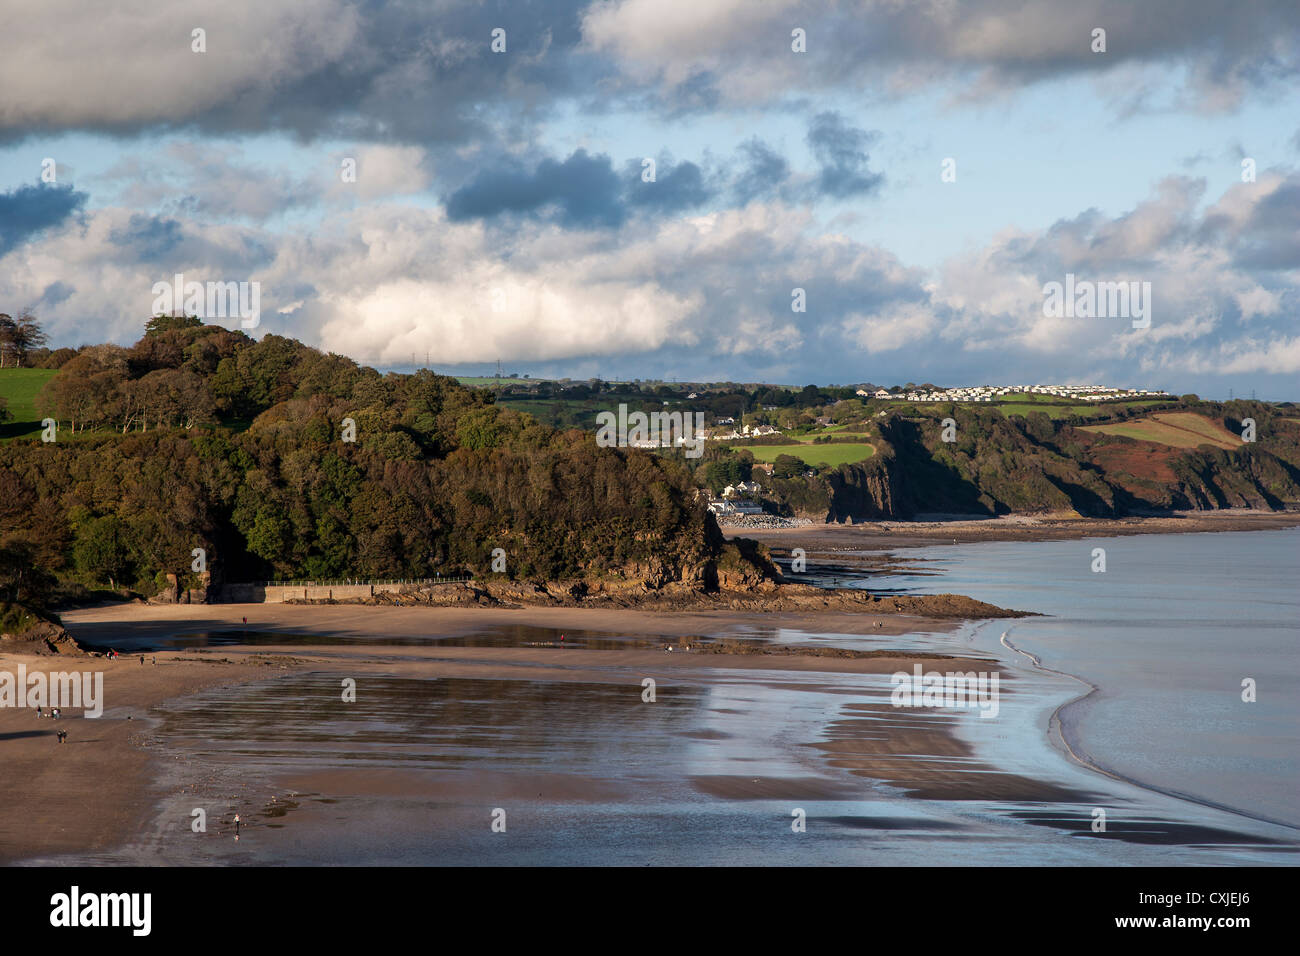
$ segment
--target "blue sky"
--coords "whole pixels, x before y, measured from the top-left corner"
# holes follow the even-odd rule
[[[1118,1],[1024,4],[995,0],[945,5],[771,3],[760,12],[731,0],[535,4],[444,3],[435,17],[398,3],[293,0],[268,11],[254,2],[184,0],[165,10],[126,0],[101,17],[66,18],[71,0],[54,0],[22,23],[0,78],[0,311],[33,310],[58,345],[135,341],[151,308],[153,283],[172,277],[260,282],[264,313],[254,334],[283,333],[381,368],[403,368],[429,351],[437,370],[469,373],[495,366],[541,375],[838,383],[1088,382],[1299,399],[1300,207],[1300,15],[1293,3],[1260,3],[1249,13],[1201,3],[1152,0],[1144,16]],[[1152,283],[1152,327],[1137,331],[1123,316],[1065,322],[1042,314],[1042,285],[1069,274],[1092,281]],[[807,28],[808,53],[788,50],[790,25]],[[507,52],[489,50],[491,25],[506,24]],[[191,49],[191,27],[207,23],[206,54]],[[1091,29],[1106,24],[1108,52],[1090,50]],[[642,157],[658,159],[656,183],[639,181]],[[57,161],[57,183],[39,183],[44,158]],[[358,159],[357,182],[341,182],[340,162]],[[790,312],[793,288],[806,290],[807,312]],[[941,182],[940,163],[956,160],[956,182]],[[1242,157],[1255,160],[1255,179],[1243,183]]]

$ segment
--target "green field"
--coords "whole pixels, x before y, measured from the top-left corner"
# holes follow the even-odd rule
[[[1041,403],[1013,402],[1002,404],[990,404],[1006,416],[1015,415],[1027,416],[1034,412],[1040,412],[1046,414],[1053,420],[1059,420],[1066,419],[1074,415],[1087,416],[1098,415],[1101,411],[1096,404],[1060,405]]]
[[[839,465],[861,461],[875,454],[875,450],[872,445],[864,443],[836,443],[817,445],[806,443],[779,445],[752,445],[736,443],[728,443],[731,447],[746,448],[752,453],[756,461],[771,463],[780,455],[789,455],[799,458],[812,466],[823,462],[833,467]]]
[[[456,376],[457,380],[464,386],[521,385],[535,384],[538,380],[518,378],[487,376]]]
[[[990,407],[996,408],[1005,415],[1016,415],[1027,416],[1033,412],[1041,412],[1047,414],[1052,420],[1063,420],[1075,415],[1086,417],[1107,417],[1118,408],[1145,407],[1153,405],[1165,404],[1167,400],[1138,400],[1124,403],[1095,403],[1067,404],[1036,401],[1020,401],[1001,403],[990,403]]]
[[[860,438],[865,438],[864,432],[840,430],[849,426],[838,426],[803,435],[794,435],[788,434],[783,436],[792,441],[804,444],[812,444],[815,438],[834,433],[837,437]]]
[[[0,440],[39,434],[41,417],[35,406],[36,395],[44,385],[57,371],[49,369],[8,368],[0,370],[0,397],[6,399],[10,418],[0,426]]]

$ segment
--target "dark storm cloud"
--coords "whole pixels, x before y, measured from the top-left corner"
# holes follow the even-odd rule
[[[866,149],[877,138],[875,134],[849,126],[839,114],[834,112],[823,112],[813,117],[807,136],[807,141],[820,166],[817,184],[821,192],[836,199],[872,192],[884,178],[866,168],[869,158]]]
[[[652,182],[642,182],[642,164],[638,162],[629,163],[632,184],[627,196],[630,205],[646,207],[666,215],[697,207],[711,198],[713,193],[706,183],[703,171],[695,163],[683,162],[675,165],[659,164],[656,170],[656,179]]]
[[[561,223],[568,226],[618,226],[625,217],[620,181],[606,155],[591,156],[581,148],[563,162],[544,158],[532,172],[520,167],[500,168],[483,173],[467,185],[455,191],[447,200],[447,214],[454,221],[477,218],[488,219],[507,213],[529,215],[556,214]]]
[[[564,160],[542,159],[532,171],[518,165],[485,171],[449,196],[446,205],[450,220],[491,219],[508,214],[553,219],[563,225],[574,227],[611,227],[621,225],[635,208],[651,215],[669,215],[699,206],[715,195],[700,167],[690,162],[657,161],[654,181],[644,182],[642,160],[629,160],[619,174],[607,155],[592,156],[580,149]]]
[[[1247,222],[1237,232],[1234,258],[1237,264],[1250,270],[1287,270],[1300,268],[1300,177],[1293,177],[1256,203]]]
[[[521,4],[502,0],[425,4],[376,0],[223,0],[172,0],[144,18],[87,14],[82,0],[43,0],[6,25],[6,56],[0,59],[0,140],[74,129],[133,135],[143,130],[192,127],[219,133],[286,131],[304,139],[326,136],[425,144],[492,143],[498,133],[517,136],[561,103],[652,108],[667,114],[776,102],[834,89],[893,96],[966,77],[969,96],[1077,73],[1103,73],[1122,66],[1180,67],[1194,93],[1212,107],[1239,99],[1252,89],[1285,84],[1300,74],[1300,5],[1293,0],[1261,0],[1242,8],[1212,0],[1076,0],[1070,3],[1026,4],[1021,0],[970,0],[959,5],[883,2],[843,5],[807,2],[717,6],[705,0],[675,16],[646,16],[647,0],[601,3],[576,0]],[[805,25],[809,52],[795,55],[772,37],[788,37],[791,22]],[[196,23],[208,24],[208,53],[192,53],[188,34]],[[1090,32],[1097,26],[1107,30],[1107,52],[1093,53]],[[494,29],[506,30],[506,53],[490,51]],[[711,47],[694,42],[703,33],[717,36]]]
[[[788,160],[756,137],[738,147],[738,159],[704,168],[693,162],[661,157],[656,161],[654,181],[646,181],[644,159],[629,159],[617,173],[608,155],[590,155],[581,148],[565,160],[543,159],[532,169],[517,163],[482,171],[450,194],[445,203],[450,220],[491,219],[507,215],[551,220],[570,227],[617,227],[633,216],[670,216],[694,209],[742,207],[756,200],[777,198],[805,203],[825,199],[842,199],[869,193],[878,188],[884,177],[869,170],[866,148],[878,135],[849,126],[838,113],[824,113],[813,118],[807,138],[819,165],[815,173],[792,176]]]
[[[736,197],[741,204],[774,194],[790,176],[789,164],[782,156],[761,140],[754,138],[739,147],[747,161],[745,168],[738,176],[733,186]]]
[[[289,0],[271,5],[258,0],[228,0],[219,7],[196,0],[175,0],[144,19],[88,14],[73,0],[47,0],[13,29],[4,64],[0,62],[0,140],[73,128],[131,136],[144,130],[190,128],[216,133],[285,131],[304,139],[327,136],[429,144],[473,141],[545,113],[556,100],[588,89],[610,70],[609,65],[574,51],[580,42],[580,0],[525,4],[496,0],[431,5],[377,0]],[[190,28],[202,22],[207,30],[207,53],[191,51]],[[494,29],[505,30],[506,51],[494,54],[490,47]]]
[[[83,206],[88,198],[86,193],[76,191],[70,186],[41,185],[37,186],[21,186],[8,192],[0,193],[0,256],[49,228],[60,224]]]
[[[620,64],[625,74],[662,83],[661,102],[666,111],[693,108],[696,103],[754,106],[835,88],[890,98],[964,78],[964,94],[977,96],[1077,74],[1104,74],[1119,68],[1154,67],[1162,74],[1177,70],[1177,80],[1199,104],[1214,109],[1239,100],[1252,89],[1283,88],[1300,73],[1300,5],[1291,0],[1263,0],[1240,8],[1213,0],[1082,0],[1029,3],[1019,0],[964,0],[960,3],[901,3],[896,0],[866,0],[852,5],[796,0],[757,5],[718,5],[702,2],[679,10],[677,17],[653,17],[653,0],[624,0],[592,6],[585,19],[590,45]],[[793,53],[773,39],[788,37],[792,23],[806,29],[807,52]],[[695,40],[702,32],[726,38],[711,49]],[[1142,103],[1146,90],[1130,81],[1123,92]],[[1106,30],[1105,51],[1093,50],[1093,29]]]

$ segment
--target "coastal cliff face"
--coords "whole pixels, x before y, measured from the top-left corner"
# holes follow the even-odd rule
[[[1175,462],[1173,468],[1178,481],[1174,491],[1180,502],[1179,507],[1191,510],[1210,510],[1224,508],[1243,508],[1278,510],[1300,497],[1300,489],[1294,477],[1294,469],[1269,452],[1261,450],[1242,450],[1230,452],[1206,448],[1187,453]]]
[[[874,457],[862,463],[844,466],[827,478],[829,503],[826,520],[836,522],[894,518],[912,512],[903,489],[904,476],[892,455]]]
[[[994,410],[955,409],[948,413],[956,422],[954,441],[942,441],[942,414],[919,418],[892,417],[880,423],[873,458],[808,477],[771,482],[789,515],[834,523],[909,518],[924,512],[990,516],[1013,513],[1075,512],[1090,517],[1114,517],[1165,510],[1207,510],[1233,508],[1280,510],[1300,505],[1300,424],[1265,410],[1255,410],[1261,433],[1259,442],[1181,447],[1054,422],[1042,414],[1006,417]],[[1239,434],[1240,421],[1233,417],[1205,415],[1206,428],[1228,436]]]

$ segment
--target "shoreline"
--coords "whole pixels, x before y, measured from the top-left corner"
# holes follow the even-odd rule
[[[221,780],[231,792],[231,773],[160,745],[156,735],[158,707],[205,691],[294,675],[366,676],[594,683],[626,680],[626,674],[654,673],[666,688],[677,682],[708,685],[725,678],[761,682],[786,674],[824,687],[855,675],[881,675],[942,661],[944,668],[978,669],[988,661],[950,654],[888,649],[850,656],[788,653],[666,653],[662,649],[589,650],[578,647],[503,647],[384,644],[378,635],[395,637],[463,634],[491,622],[683,637],[705,634],[725,639],[744,638],[758,625],[868,635],[885,639],[922,631],[953,631],[962,623],[890,616],[879,629],[865,615],[837,613],[736,614],[725,611],[667,616],[659,612],[576,608],[486,609],[277,604],[273,605],[117,605],[71,611],[64,621],[76,639],[133,633],[140,626],[156,637],[214,627],[240,629],[244,615],[259,631],[344,636],[369,635],[374,642],[364,645],[240,645],[149,652],[143,666],[138,653],[127,652],[111,663],[101,655],[0,654],[0,670],[104,672],[104,716],[90,721],[69,707],[57,724],[24,708],[0,708],[0,739],[7,771],[0,785],[0,864],[59,857],[91,858],[168,840],[160,812],[201,781]],[[889,776],[898,781],[931,777],[915,753],[899,751]],[[207,805],[209,831],[217,830],[230,793],[210,795],[205,802],[196,791],[196,805]],[[748,792],[748,782],[700,781],[714,795]],[[55,744],[55,729],[70,731],[68,745]],[[257,808],[234,806],[251,822]],[[954,793],[967,785],[956,779],[944,785]],[[811,783],[786,781],[798,793]],[[947,735],[931,731],[931,742]]]
[[[951,654],[898,649],[846,655],[790,652],[669,653],[657,645],[598,650],[545,644],[494,646],[397,642],[472,634],[487,628],[523,626],[673,639],[707,636],[724,640],[756,640],[755,634],[789,629],[879,638],[952,633],[971,619],[836,610],[744,611],[723,608],[665,613],[662,609],[591,607],[446,607],[355,604],[154,605],[140,603],[104,605],[64,612],[64,624],[78,641],[128,636],[160,640],[170,635],[209,631],[256,630],[268,643],[153,651],[157,667],[128,651],[114,663],[97,654],[73,657],[0,653],[0,669],[105,671],[106,711],[93,725],[68,714],[58,726],[73,733],[68,748],[53,743],[54,729],[22,709],[0,709],[0,740],[8,771],[0,786],[0,863],[102,859],[190,863],[229,847],[225,843],[172,841],[187,821],[172,819],[182,806],[207,805],[210,835],[222,836],[223,819],[236,809],[253,825],[259,813],[233,766],[158,744],[154,708],[204,691],[290,675],[463,679],[610,684],[651,672],[670,688],[674,681],[705,688],[729,680],[762,686],[786,674],[820,688],[852,687],[851,675],[880,675],[940,660],[957,670],[978,670],[991,662],[972,648],[935,648]],[[958,730],[865,700],[847,706],[819,738],[802,742],[820,752],[827,769],[822,777],[734,777],[704,774],[686,781],[711,799],[847,799],[831,771],[874,780],[918,800],[965,801],[1027,800],[1048,807],[1075,803],[1082,792],[1062,789],[1063,778],[1018,777],[995,759],[967,748]],[[1277,822],[1130,780],[1071,754],[1059,716],[1077,697],[1058,705],[1046,730],[1060,733],[1066,762],[1126,786],[1276,827]],[[482,773],[452,772],[450,778],[414,771],[388,775],[380,797],[395,800],[477,786]],[[343,787],[336,796],[350,800],[352,771],[326,765],[310,773],[276,780]],[[607,781],[560,774],[545,789],[571,799],[585,779],[598,791]],[[367,644],[293,644],[291,634],[368,638]],[[320,808],[293,814],[308,835],[321,835]],[[911,547],[937,544],[948,528],[937,523]],[[1221,523],[1216,530],[1262,530],[1260,521]],[[1144,520],[1129,534],[1162,532]],[[1300,515],[1289,515],[1273,528],[1300,525]],[[861,525],[832,533],[870,531]],[[1007,691],[1016,694],[1014,677],[1008,675]],[[1026,653],[999,641],[1016,657]],[[206,862],[234,862],[220,855]]]
[[[1262,512],[1249,509],[1224,509],[1215,511],[1175,512],[1165,515],[1116,518],[1096,518],[1062,515],[1014,515],[992,518],[963,518],[956,516],[934,516],[935,520],[866,521],[855,524],[820,524],[789,528],[722,529],[731,537],[750,538],[781,549],[797,546],[832,553],[836,551],[883,551],[956,543],[1069,540],[1096,537],[1115,537],[1140,534],[1219,533],[1285,529],[1300,526],[1300,511]]]

